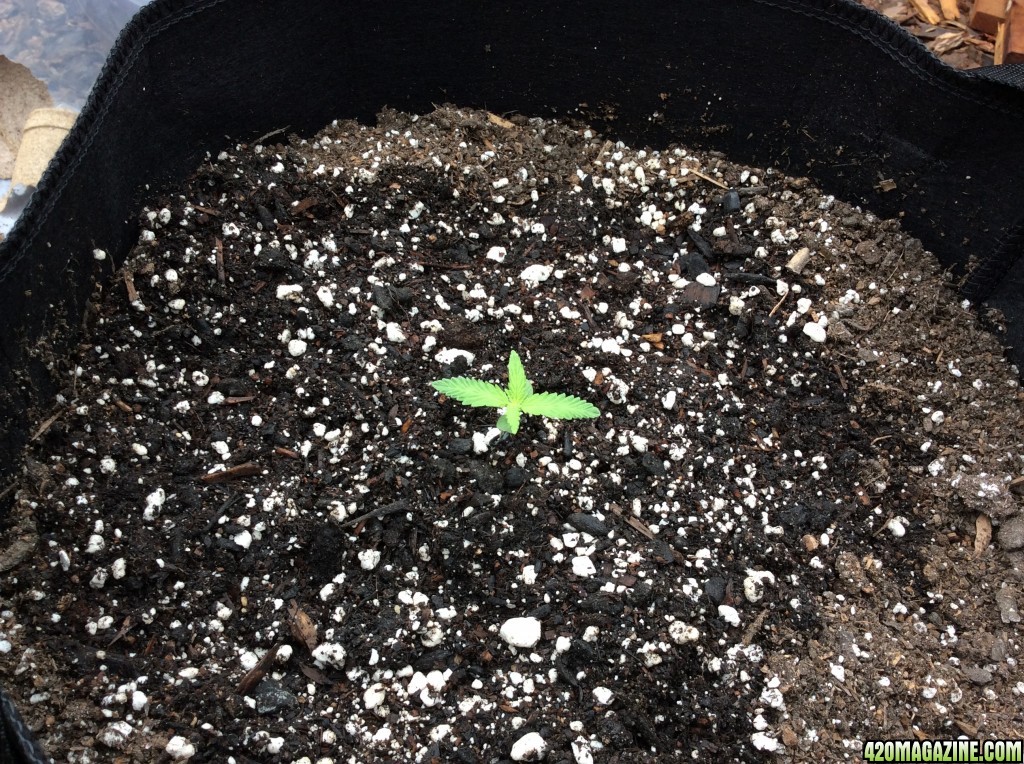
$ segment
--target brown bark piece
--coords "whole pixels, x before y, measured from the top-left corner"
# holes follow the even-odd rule
[[[1014,0],[1007,11],[1005,34],[1005,51],[1002,63],[1007,64],[1014,64],[1024,62],[1024,0]]]
[[[995,36],[998,31],[998,26],[1006,17],[1007,0],[975,0],[969,16],[968,24],[971,28],[989,35]]]
[[[986,514],[979,514],[976,520],[976,534],[974,544],[974,557],[979,557],[985,552],[992,539],[993,528],[991,520]]]
[[[927,0],[909,0],[912,6],[919,17],[928,24],[937,25],[941,23],[942,19],[940,15],[934,9]]]
[[[304,644],[311,653],[318,646],[317,626],[304,610],[299,607],[295,600],[291,600],[289,604],[290,630],[293,637]]]

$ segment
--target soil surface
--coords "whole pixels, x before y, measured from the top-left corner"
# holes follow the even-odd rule
[[[1024,534],[1020,385],[999,344],[999,315],[977,316],[914,238],[804,181],[680,147],[634,150],[577,125],[444,108],[422,118],[386,111],[375,127],[339,122],[312,139],[233,148],[207,161],[180,195],[158,200],[144,213],[141,240],[121,272],[96,251],[96,299],[78,357],[51,359],[65,392],[40,419],[0,555],[0,667],[6,689],[55,761],[509,762],[806,761],[858,760],[866,739],[1024,738],[1019,601]],[[514,348],[536,390],[573,394],[599,407],[599,419],[559,421],[526,415],[516,436],[496,430],[497,411],[466,407],[435,392],[430,381],[462,375],[502,384]]]

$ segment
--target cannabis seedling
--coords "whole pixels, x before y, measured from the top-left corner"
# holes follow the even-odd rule
[[[596,418],[601,412],[593,405],[577,397],[560,393],[534,393],[532,385],[527,378],[519,355],[513,349],[510,353],[508,365],[508,387],[504,388],[495,384],[467,377],[458,377],[439,380],[430,383],[436,390],[468,406],[504,408],[504,412],[499,418],[496,425],[499,430],[512,434],[518,432],[521,413],[559,419]]]

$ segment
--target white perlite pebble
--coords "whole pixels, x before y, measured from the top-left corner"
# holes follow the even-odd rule
[[[697,283],[707,287],[715,286],[717,282],[712,274],[705,272],[698,275],[696,279]]]
[[[394,322],[388,322],[385,328],[387,338],[390,342],[399,343],[406,341],[406,335],[398,323]]]
[[[342,646],[336,643],[325,642],[319,645],[312,652],[312,656],[315,662],[319,667],[323,667],[327,665],[332,665],[337,668],[343,668],[346,657],[346,652]]]
[[[521,280],[529,282],[542,282],[547,280],[551,275],[554,267],[541,264],[533,264],[524,269],[519,276]]]
[[[902,517],[896,517],[891,519],[886,523],[885,527],[894,537],[899,538],[903,537],[906,532],[906,526],[905,528],[906,519]]]
[[[253,539],[252,534],[247,530],[243,530],[231,538],[233,542],[243,549],[247,549],[251,546]]]
[[[276,295],[278,299],[286,299],[295,302],[301,301],[301,294],[304,288],[300,285],[290,284],[292,285],[278,285],[276,289]]]
[[[670,638],[677,644],[684,644],[697,641],[700,637],[700,633],[696,628],[681,621],[674,621],[669,626],[668,630]]]
[[[756,732],[751,737],[751,741],[755,748],[766,751],[773,751],[777,750],[779,744],[777,739],[763,732]]]
[[[513,745],[511,751],[510,756],[513,761],[537,761],[544,758],[546,751],[547,745],[543,738],[537,732],[530,732],[518,739]]]
[[[594,764],[594,760],[592,750],[589,741],[581,737],[571,743],[571,747],[576,764]]]
[[[460,356],[465,358],[468,364],[472,364],[475,360],[475,354],[465,350],[444,348],[434,355],[434,360],[442,364],[451,364]]]
[[[302,356],[307,351],[307,343],[300,339],[293,339],[288,342],[288,351],[291,356],[296,357]]]
[[[613,691],[606,687],[598,686],[591,691],[598,704],[603,705],[609,705],[614,697]]]
[[[181,736],[174,736],[168,742],[164,750],[175,760],[188,760],[197,753],[195,747],[185,738]]]
[[[826,340],[826,330],[824,326],[816,323],[806,323],[803,328],[803,333],[813,341],[819,343],[824,343]]]
[[[317,289],[316,294],[321,303],[327,308],[331,308],[334,304],[334,295],[332,290],[326,286],[322,286]]]
[[[669,390],[661,399],[662,406],[667,410],[672,410],[676,404],[677,395],[675,390]]]
[[[540,640],[541,632],[541,623],[536,617],[516,617],[508,620],[500,627],[499,636],[509,645],[519,648],[532,648]]]
[[[375,569],[379,563],[381,558],[381,553],[377,550],[369,549],[358,552],[358,557],[360,561],[360,565],[362,569],[367,571]]]
[[[490,248],[486,254],[486,258],[500,263],[504,262],[507,254],[506,248],[498,246],[495,246]]]
[[[732,626],[739,626],[740,620],[738,612],[734,607],[726,605],[718,605],[718,612],[719,616]]]
[[[145,509],[142,510],[142,519],[152,521],[160,511],[160,508],[164,506],[164,502],[167,501],[167,495],[163,489],[158,489],[151,494],[145,497]]]
[[[596,568],[592,560],[587,556],[578,556],[573,558],[572,563],[572,569],[574,574],[579,577],[588,578],[596,575]]]
[[[757,571],[747,569],[747,576],[744,580],[744,595],[749,602],[758,602],[763,596],[766,584],[774,584],[775,578],[771,572],[767,571]]]
[[[131,701],[133,710],[137,712],[142,712],[149,703],[148,696],[144,693],[138,690],[133,691]]]
[[[118,750],[123,750],[127,747],[128,739],[133,731],[132,726],[125,721],[111,723],[97,734],[97,738],[104,746]]]
[[[364,691],[363,699],[364,705],[368,710],[373,709],[383,704],[386,698],[386,690],[383,684],[378,682],[372,685]]]

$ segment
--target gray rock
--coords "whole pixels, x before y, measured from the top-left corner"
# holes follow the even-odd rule
[[[294,694],[289,691],[278,681],[270,677],[265,677],[253,693],[256,704],[257,713],[262,715],[274,713],[282,709],[297,706],[297,700]]]
[[[568,516],[567,521],[572,527],[579,531],[587,533],[596,538],[605,538],[609,532],[609,528],[602,521],[591,515],[584,513],[574,513]]]
[[[994,662],[999,663],[1006,660],[1008,653],[1006,641],[1001,638],[997,638],[994,642],[990,650],[990,660]]]
[[[503,477],[496,469],[485,463],[477,461],[473,461],[467,466],[467,470],[470,477],[475,480],[478,488],[485,493],[492,494],[501,494],[504,482]]]
[[[453,455],[463,455],[471,453],[473,449],[473,444],[471,439],[461,438],[453,438],[448,444],[447,452]]]
[[[1004,581],[995,596],[996,604],[999,609],[1002,622],[1006,624],[1019,623],[1021,619],[1014,590]]]
[[[650,453],[645,453],[641,458],[641,465],[648,474],[652,476],[657,477],[666,475],[666,471],[663,460]]]
[[[723,603],[727,594],[727,582],[725,578],[719,577],[712,577],[707,580],[704,585],[704,589],[705,593],[716,606]]]
[[[506,489],[513,490],[517,489],[525,484],[529,476],[527,472],[518,466],[511,466],[506,472],[504,476],[504,484]]]
[[[1018,549],[1024,547],[1024,515],[1018,515],[1000,525],[998,533],[998,541],[1001,548],[1007,551]]]
[[[969,667],[963,669],[964,675],[973,683],[980,686],[986,685],[992,682],[993,676],[991,672],[981,667]]]

